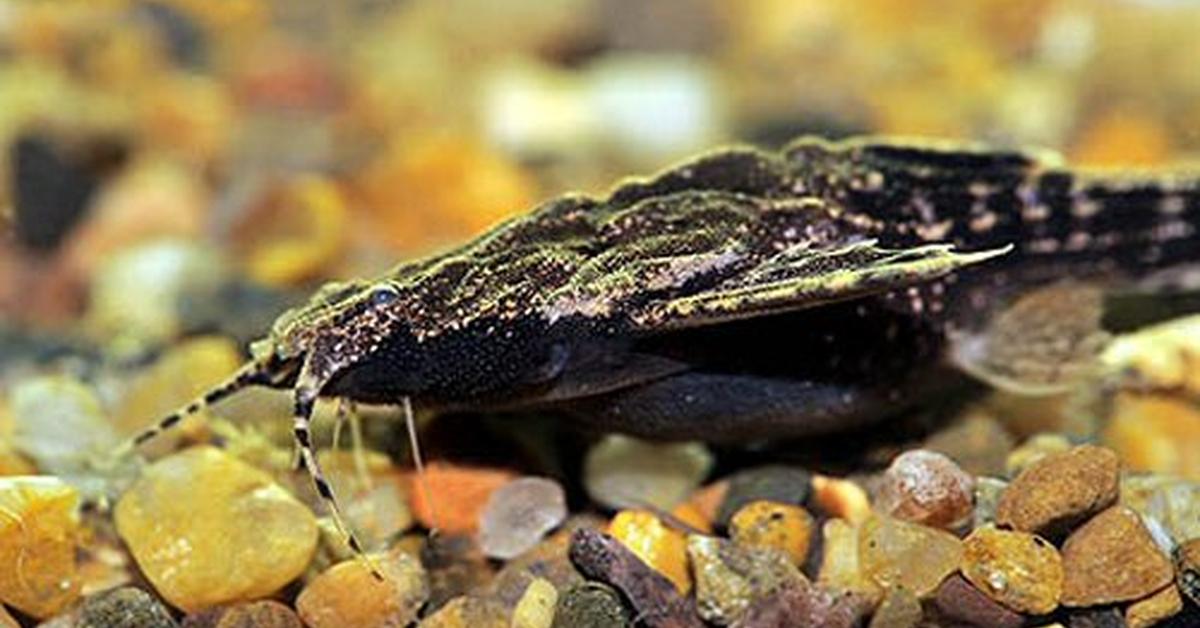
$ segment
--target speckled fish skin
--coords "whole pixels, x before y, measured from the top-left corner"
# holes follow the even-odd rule
[[[400,266],[377,280],[330,284],[305,305],[280,317],[269,336],[252,347],[256,363],[270,365],[269,385],[316,388],[322,395],[393,404],[405,397],[434,408],[517,408],[549,404],[606,428],[666,438],[744,439],[828,432],[879,418],[915,400],[938,369],[948,327],[983,317],[1000,295],[1066,276],[1108,280],[1133,279],[1200,260],[1200,172],[1101,175],[1073,172],[1031,154],[867,138],[835,143],[803,138],[777,154],[742,148],[710,153],[648,179],[624,182],[604,200],[572,195],[553,200],[453,251]]]

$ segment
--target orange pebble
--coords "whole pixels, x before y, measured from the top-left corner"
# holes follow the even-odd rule
[[[800,506],[761,500],[746,504],[734,514],[730,522],[730,535],[734,541],[745,546],[758,547],[770,547],[780,550],[790,557],[794,563],[801,564],[807,557],[810,547],[815,526],[812,516]]]
[[[685,502],[678,505],[670,514],[681,522],[705,534],[712,534],[712,529],[711,522],[697,506],[690,502]]]
[[[442,462],[434,462],[425,466],[424,481],[434,502],[431,509],[419,475],[413,474],[409,492],[413,514],[424,527],[452,534],[470,534],[477,531],[481,514],[492,492],[515,478],[516,474],[502,469],[459,466]]]
[[[610,523],[608,532],[628,548],[649,566],[670,579],[682,595],[687,595],[691,589],[692,583],[686,551],[686,539],[682,533],[667,526],[657,517],[649,512],[626,510],[618,513]]]
[[[692,494],[687,503],[695,507],[700,516],[710,522],[715,521],[728,489],[728,480],[721,480],[702,487]]]
[[[842,518],[855,525],[859,524],[866,520],[871,513],[871,509],[869,499],[865,491],[855,482],[848,480],[819,475],[814,475],[812,481],[814,502],[829,516]]]

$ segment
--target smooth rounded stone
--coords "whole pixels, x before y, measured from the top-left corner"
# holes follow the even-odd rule
[[[1170,561],[1157,545],[1135,511],[1123,506],[1116,506],[1102,512],[1074,531],[1061,548],[1065,578],[1061,602],[1064,606],[1079,607],[1094,606],[1145,598],[1170,583],[1174,577],[1174,570]]]
[[[1134,475],[1123,478],[1121,486],[1121,503],[1129,506],[1143,515],[1159,521],[1176,544],[1195,538],[1200,538],[1200,483],[1159,475]]]
[[[972,514],[973,502],[974,478],[961,469],[953,460],[943,454],[924,450],[911,450],[896,457],[883,475],[875,506],[882,512],[902,520],[945,529],[954,529],[967,522]]]
[[[857,526],[871,516],[872,511],[869,496],[862,486],[855,480],[818,475],[812,475],[811,483],[812,493],[812,501],[821,512],[829,517],[843,519]]]
[[[606,435],[587,452],[584,462],[584,486],[590,498],[605,507],[616,509],[650,506],[669,511],[683,501],[700,486],[712,467],[713,459],[711,452],[702,443],[653,443],[618,434]]]
[[[1070,441],[1064,434],[1056,433],[1041,433],[1033,435],[1010,453],[1005,462],[1005,472],[1009,478],[1015,477],[1031,465],[1049,455],[1063,453],[1069,451],[1072,446]]]
[[[686,540],[683,533],[669,527],[656,516],[646,511],[625,510],[618,513],[613,519],[609,526],[608,532],[649,567],[667,577],[681,594],[686,595],[691,589],[692,583],[687,560]]]
[[[841,519],[829,519],[823,525],[823,550],[822,561],[818,571],[818,583],[830,588],[854,592],[870,602],[878,602],[885,592],[871,577],[864,572],[860,559],[858,540],[858,528]]]
[[[142,477],[122,496],[115,509],[116,528],[145,575],[161,596],[173,605],[190,613],[206,607],[269,596],[304,572],[315,550],[318,533],[315,518],[308,508],[272,480],[270,476],[210,446],[192,447],[148,465]]]
[[[1200,605],[1200,536],[1182,544],[1175,549],[1174,560],[1177,573],[1178,585],[1182,593],[1196,605]]]
[[[893,588],[884,596],[883,600],[877,608],[868,626],[870,628],[915,628],[923,618],[923,610],[919,599],[910,592],[901,588]]]
[[[755,501],[769,501],[786,504],[799,505],[803,504],[810,494],[812,481],[809,473],[797,467],[771,465],[738,472],[728,478],[728,487],[717,513],[716,525],[721,528],[727,527],[733,514],[749,503]]]
[[[184,619],[183,628],[303,628],[300,618],[291,608],[275,600],[264,600],[255,602],[237,604],[232,606],[210,609],[197,614],[189,615]]]
[[[964,540],[961,572],[973,585],[998,602],[1016,611],[1036,615],[1047,614],[1056,608],[1063,589],[1064,573],[1061,557],[1053,545],[1038,536],[1025,532],[1002,530],[990,525],[975,530]]]
[[[815,527],[814,519],[803,507],[766,501],[754,501],[742,508],[730,519],[729,534],[734,542],[749,547],[767,547],[781,551],[797,565],[803,564],[808,555]]]
[[[55,477],[41,476],[0,477],[0,597],[0,601],[22,612],[39,619],[55,615],[77,600],[81,591],[81,581],[76,562],[77,544],[82,533],[78,512],[79,492]]]
[[[176,628],[178,624],[163,605],[149,593],[135,587],[122,587],[95,595],[86,599],[80,612],[77,628],[110,628],[118,626],[124,628]]]
[[[351,559],[334,565],[309,582],[296,598],[295,606],[300,617],[308,628],[337,628],[341,626],[382,627],[407,625],[416,619],[418,611],[428,598],[429,590],[425,572],[418,560],[402,551],[393,550],[385,554],[371,556],[384,577],[381,581],[371,571],[371,566],[361,559]]]
[[[1129,605],[1125,611],[1125,622],[1129,628],[1148,628],[1180,613],[1183,609],[1183,600],[1176,585],[1170,584],[1158,593]]]
[[[774,548],[745,547],[717,537],[693,534],[688,536],[687,543],[688,552],[696,582],[696,600],[698,614],[708,622],[720,625],[730,625],[736,623],[752,605],[782,590],[805,582],[805,578],[786,554]]]
[[[545,535],[563,522],[567,515],[564,491],[558,483],[548,478],[523,477],[506,484],[492,493],[482,514],[479,529],[480,545],[485,555],[496,559],[508,560],[534,547]]]
[[[1119,479],[1120,463],[1115,453],[1110,450],[1090,445],[1083,445],[1062,453],[1051,454],[1030,465],[1015,478],[1001,496],[997,509],[996,520],[997,524],[1055,539],[1064,535],[1072,528],[1115,503],[1119,495]]]
[[[1024,616],[1001,605],[977,589],[959,574],[954,574],[941,584],[933,597],[933,606],[940,618],[945,619],[947,624],[984,628],[1018,628],[1024,624]]]
[[[419,622],[419,628],[509,628],[510,620],[508,609],[496,600],[468,595],[454,598],[430,615]],[[372,624],[382,626],[405,625],[402,623],[389,623],[387,624]]]
[[[954,460],[963,470],[974,476],[997,476],[1005,473],[1005,463],[1008,455],[1015,445],[1013,438],[993,416],[984,410],[976,408],[967,411],[966,414],[947,428],[937,432],[926,439],[923,449],[942,453]]]
[[[119,466],[113,458],[113,453],[121,443],[121,439],[107,417],[99,398],[92,388],[74,379],[63,376],[47,376],[26,379],[16,384],[11,393],[12,441],[16,450],[31,459],[42,473],[56,475],[75,486],[88,498],[107,496],[112,492],[110,477],[129,478],[134,471],[131,461]]]
[[[618,593],[607,585],[597,582],[588,581],[568,588],[558,597],[552,628],[618,628],[631,626],[631,614],[622,602]]]
[[[511,628],[549,628],[554,624],[555,610],[559,596],[558,591],[551,582],[543,578],[537,578],[531,582],[513,610]]]
[[[942,530],[903,521],[882,515],[876,515],[859,527],[858,540],[859,558],[863,571],[885,590],[892,587],[904,587],[921,598],[932,593],[944,578],[958,569],[963,555],[962,543],[957,537]]]
[[[412,513],[425,528],[451,535],[473,535],[477,532],[483,510],[492,493],[516,478],[513,473],[505,469],[456,465],[438,461],[426,465],[423,479],[416,474],[412,474],[411,484],[408,491],[411,501]],[[428,503],[427,499],[432,499],[435,504]]]
[[[971,527],[976,528],[995,522],[997,508],[1001,496],[1008,486],[1008,482],[997,478],[989,477],[977,477],[975,481],[974,502],[974,510],[972,518]]]

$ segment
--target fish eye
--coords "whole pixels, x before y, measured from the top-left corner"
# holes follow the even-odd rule
[[[385,305],[394,302],[399,296],[398,292],[393,288],[389,287],[378,287],[372,290],[369,298],[372,305],[379,306]]]

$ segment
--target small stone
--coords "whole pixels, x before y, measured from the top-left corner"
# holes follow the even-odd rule
[[[1172,584],[1155,594],[1131,604],[1125,611],[1125,621],[1129,628],[1148,628],[1168,618],[1175,616],[1183,610],[1183,601],[1178,588]]]
[[[1020,531],[1033,532],[1051,539],[1059,538],[1078,524],[1115,503],[1119,494],[1119,460],[1111,450],[1088,445],[1084,445],[1062,453],[1051,454],[1032,464],[1013,480],[1001,497],[997,509],[996,522],[1002,526],[1009,526]]]
[[[857,529],[842,519],[830,519],[823,524],[823,539],[824,543],[822,560],[818,573],[818,582],[830,588],[851,591],[871,602],[876,602],[883,597],[883,589],[863,571],[860,560]]]
[[[982,409],[977,408],[969,411],[960,419],[947,428],[932,435],[925,442],[923,448],[944,454],[953,460],[964,470],[973,476],[1001,475],[1005,470],[1006,458],[1014,446],[1013,438],[990,413]]]
[[[571,563],[568,556],[569,540],[574,530],[584,527],[602,528],[603,523],[582,515],[576,515],[566,521],[560,530],[556,532],[529,551],[507,562],[487,585],[487,593],[507,604],[516,605],[534,580],[545,579],[560,592],[583,581],[582,577]]]
[[[738,628],[791,628],[795,626],[819,626],[823,628],[853,628],[861,625],[864,618],[870,610],[870,605],[853,593],[837,592],[805,582],[781,591],[752,606],[742,620],[734,625]]]
[[[612,433],[588,450],[584,463],[584,485],[590,497],[598,503],[609,508],[617,509],[650,506],[669,511],[687,498],[703,481],[712,467],[713,459],[708,449],[701,443],[654,443]]]
[[[40,619],[53,616],[79,598],[81,585],[76,562],[77,543],[81,534],[78,512],[79,494],[75,489],[54,477],[39,476],[0,477],[0,567],[0,601],[24,613]]]
[[[902,454],[893,461],[884,474],[876,506],[881,512],[902,520],[945,529],[954,529],[967,522],[972,513],[974,484],[974,478],[962,470],[953,460],[942,454],[925,450],[912,450]]]
[[[962,573],[973,585],[998,602],[1016,611],[1036,615],[1049,613],[1056,608],[1063,588],[1064,575],[1062,561],[1057,550],[1048,542],[1035,535],[1024,532],[1001,530],[992,525],[987,525],[972,532],[964,541]]]
[[[736,512],[730,521],[729,530],[731,538],[737,543],[752,547],[768,547],[776,549],[784,553],[797,565],[803,564],[808,555],[815,525],[813,518],[803,507],[766,501],[756,501],[748,504]]]
[[[428,597],[429,591],[424,570],[415,558],[401,551],[394,550],[384,555],[375,555],[375,562],[385,578],[381,581],[372,574],[370,566],[363,559],[353,559],[336,564],[308,583],[296,599],[295,606],[303,622],[311,628],[335,628],[348,625],[365,627],[406,626],[417,618],[417,613]]]
[[[962,542],[955,536],[944,531],[876,514],[861,526],[858,533],[859,560],[865,573],[883,588],[904,587],[921,598],[931,594],[945,578],[960,567],[963,551]]]
[[[633,607],[641,622],[653,628],[677,628],[692,627],[699,628],[703,626],[691,601],[679,595],[678,591],[671,581],[642,562],[633,552],[609,535],[585,528],[576,531],[572,536],[569,553],[572,561],[586,577],[609,584],[620,591]]]
[[[607,531],[610,535],[632,551],[643,562],[672,581],[681,594],[687,595],[692,585],[687,563],[686,540],[682,533],[669,527],[653,514],[643,511],[621,511],[613,519]]]
[[[425,568],[429,586],[429,595],[426,610],[435,610],[452,599],[471,593],[489,584],[493,577],[493,568],[479,549],[474,536],[466,535],[437,534],[420,537],[419,551],[420,561]]]
[[[555,619],[555,610],[559,597],[557,589],[550,581],[542,578],[537,578],[530,583],[514,609],[512,617],[511,628],[551,628]]]
[[[558,483],[547,478],[528,477],[515,480],[501,487],[491,494],[482,514],[480,525],[480,544],[483,551],[489,557],[508,560],[534,547],[546,534],[564,521],[567,515],[564,491]]]
[[[566,589],[559,598],[554,617],[553,628],[619,628],[631,625],[629,612],[623,604],[618,593],[609,586],[596,582],[585,582]]]
[[[163,605],[148,593],[135,587],[122,587],[92,596],[85,601],[82,607],[77,628],[110,628],[118,626],[125,628],[175,628],[178,624]]]
[[[1011,478],[1016,476],[1034,463],[1044,458],[1048,455],[1068,452],[1071,448],[1071,443],[1065,435],[1058,433],[1040,433],[1032,436],[1025,441],[1006,458],[1005,469],[1007,476]]]
[[[1070,610],[1066,621],[1068,628],[1127,628],[1121,611],[1117,608],[1107,607],[1103,608],[1087,608]]]
[[[210,446],[194,447],[162,459],[147,467],[142,477],[121,498],[115,509],[116,528],[140,567],[159,594],[176,607],[190,612],[207,607],[271,595],[303,572],[311,559],[317,543],[317,526],[310,510],[264,473]]]
[[[818,475],[813,475],[811,481],[813,501],[822,512],[830,517],[840,518],[857,525],[869,518],[871,513],[870,500],[865,490],[857,483],[851,480]]]
[[[785,504],[802,505],[811,492],[811,479],[809,473],[797,467],[777,466],[765,466],[739,472],[730,477],[725,495],[717,514],[717,525],[722,528],[727,527],[733,514],[749,503],[755,501],[770,501]]]
[[[996,511],[1000,497],[1007,488],[1008,483],[997,478],[987,477],[977,477],[975,481],[974,503],[975,504],[971,527],[976,528],[995,522]]]
[[[1160,522],[1176,544],[1194,538],[1200,538],[1200,483],[1181,480],[1167,476],[1131,476],[1123,479],[1121,491],[1121,503],[1130,506],[1146,517],[1151,517]]]
[[[924,616],[920,601],[910,592],[901,588],[895,588],[888,591],[883,600],[875,612],[869,624],[869,628],[915,628]]]
[[[195,615],[190,615],[184,620],[183,628],[303,628],[301,621],[291,608],[273,599],[254,602],[237,604],[232,606],[214,609]]]
[[[696,581],[696,599],[698,613],[707,621],[721,625],[734,624],[753,605],[782,590],[804,583],[805,579],[787,555],[773,548],[744,547],[716,537],[691,534],[688,538],[688,553]]]
[[[1181,544],[1174,552],[1175,564],[1178,575],[1178,585],[1182,593],[1196,605],[1200,605],[1200,537]]]
[[[951,625],[963,625],[981,628],[1019,628],[1024,622],[1023,616],[1001,605],[973,586],[960,575],[956,574],[942,582],[933,598],[933,605],[939,615]]]
[[[1171,563],[1159,548],[1135,511],[1123,506],[1116,506],[1100,513],[1073,532],[1063,545],[1062,554],[1065,577],[1061,603],[1071,607],[1093,606],[1138,599],[1149,596],[1171,582],[1174,576]]]
[[[492,493],[514,479],[515,475],[508,470],[453,465],[442,462],[432,462],[426,465],[423,482],[428,488],[428,496],[418,476],[414,473],[409,493],[412,503],[412,512],[424,527],[449,534],[475,534],[481,519],[481,515]],[[426,500],[429,495],[435,502],[432,508]],[[437,521],[433,516],[436,509]]]
[[[419,628],[508,628],[510,621],[508,610],[496,600],[472,596],[460,596],[451,600],[419,623]],[[397,623],[375,624],[381,626],[405,625],[405,622]]]

